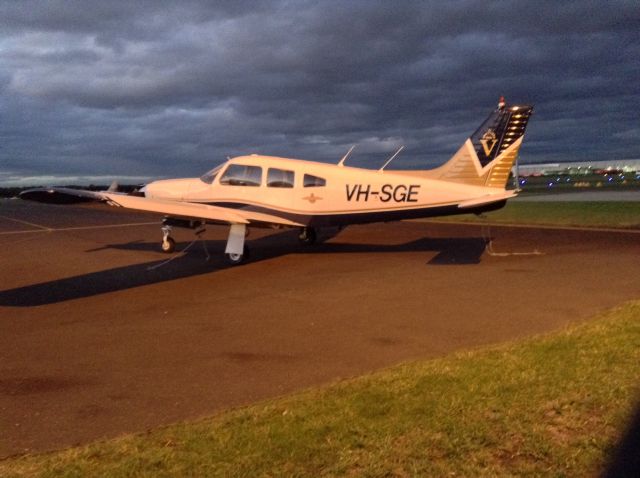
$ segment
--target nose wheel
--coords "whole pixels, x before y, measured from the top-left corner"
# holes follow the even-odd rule
[[[162,252],[167,253],[171,253],[175,251],[176,244],[175,240],[170,236],[172,228],[169,226],[164,226],[161,228],[163,235],[161,244],[161,248]]]

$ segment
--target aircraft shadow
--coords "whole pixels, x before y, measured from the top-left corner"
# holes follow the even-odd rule
[[[610,454],[601,477],[606,478],[635,477],[640,476],[640,401],[636,406],[635,413],[631,416],[625,432]]]
[[[410,252],[421,252],[438,251],[437,255],[428,261],[428,265],[478,264],[486,246],[486,241],[482,238],[422,238],[415,241],[403,244],[395,245],[357,244],[334,243],[322,244],[308,250],[313,253],[361,253],[366,252],[379,253]]]
[[[196,243],[185,253],[162,265],[171,256],[150,262],[114,268],[7,290],[0,291],[0,306],[29,307],[57,303],[189,277],[213,273],[230,267],[222,253],[226,244],[225,240],[210,240],[205,242],[211,257],[207,262],[202,246]],[[428,265],[478,264],[485,247],[485,241],[481,238],[424,238],[402,244],[393,245],[355,244],[335,242],[321,243],[314,246],[303,246],[298,244],[295,234],[283,233],[248,241],[251,251],[250,264],[296,252],[302,254],[341,253],[359,253],[438,252],[429,260]],[[111,245],[88,251],[92,252],[107,248],[138,251],[159,251],[157,242],[135,242]],[[177,251],[184,250],[188,242],[177,244]]]

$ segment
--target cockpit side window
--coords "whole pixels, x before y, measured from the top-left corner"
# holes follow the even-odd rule
[[[258,166],[254,166],[237,164],[230,164],[220,179],[220,184],[224,185],[239,186],[251,186],[255,187],[261,185],[262,168]]]
[[[303,186],[306,187],[321,187],[326,186],[326,180],[323,178],[307,174],[305,174],[303,180]]]
[[[277,169],[273,168],[269,168],[267,175],[267,187],[284,188],[294,188],[294,173],[293,171]]]
[[[200,178],[204,183],[208,184],[212,184],[222,167],[222,165],[220,165],[209,171],[200,177]]]

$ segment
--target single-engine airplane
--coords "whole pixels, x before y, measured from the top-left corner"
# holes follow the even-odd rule
[[[171,253],[176,247],[171,235],[172,227],[200,228],[206,224],[224,224],[230,226],[225,252],[230,263],[239,264],[249,257],[245,239],[248,226],[300,228],[299,241],[309,244],[315,242],[317,229],[323,227],[471,213],[478,214],[503,207],[507,200],[517,195],[517,190],[507,190],[506,185],[523,139],[524,132],[533,108],[529,105],[507,105],[502,97],[498,106],[447,162],[432,170],[384,170],[397,153],[378,170],[350,167],[345,165],[351,150],[336,164],[332,164],[252,154],[233,158],[198,178],[162,180],[151,182],[132,194],[120,193],[113,187],[106,191],[89,191],[58,187],[31,189],[19,194],[22,199],[44,202],[65,202],[96,200],[115,206],[164,214],[162,250]]]

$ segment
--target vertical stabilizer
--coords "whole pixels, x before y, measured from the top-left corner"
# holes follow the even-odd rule
[[[431,172],[430,176],[442,180],[460,183],[497,188],[505,188],[512,167],[517,158],[527,124],[533,108],[529,105],[507,105],[502,97],[497,107],[447,163]]]

